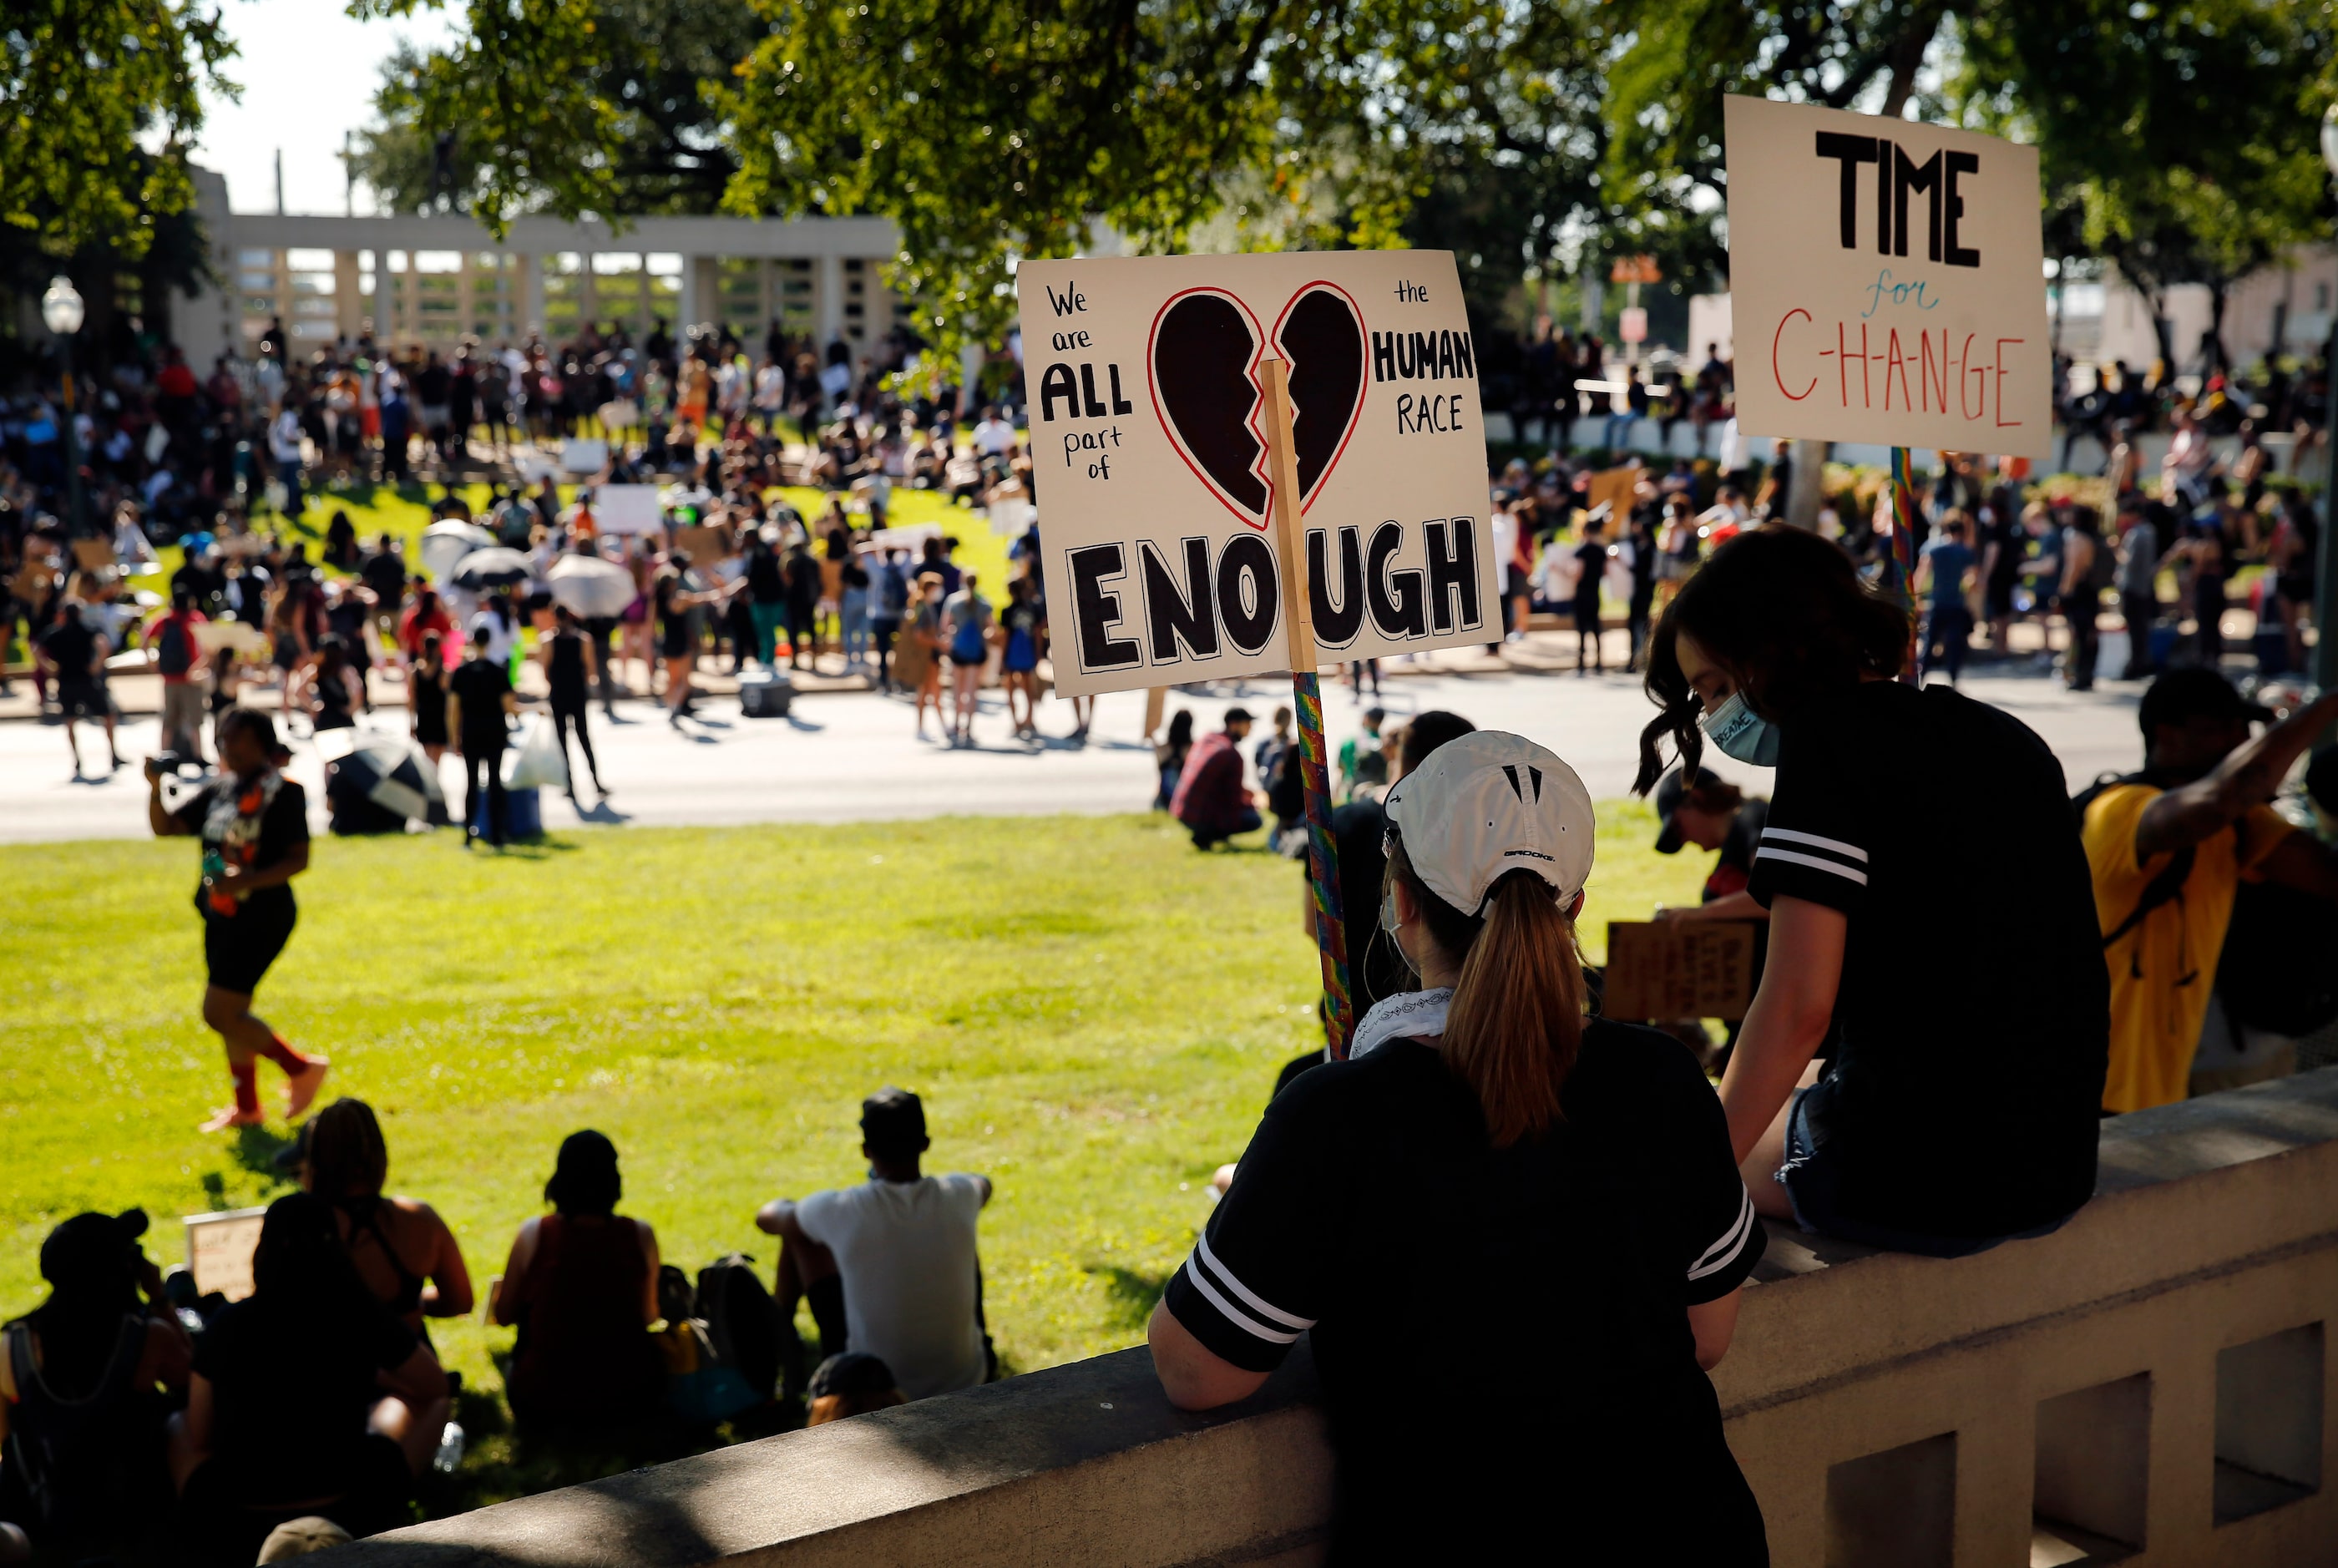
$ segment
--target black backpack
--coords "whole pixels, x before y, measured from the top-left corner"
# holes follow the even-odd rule
[[[752,1257],[732,1252],[701,1269],[697,1279],[695,1305],[719,1362],[737,1370],[752,1391],[761,1398],[771,1398],[782,1366],[779,1316],[772,1297],[754,1273]]]
[[[2239,887],[2218,969],[2217,990],[2231,1023],[2294,1038],[2310,1034],[2338,1018],[2338,906],[2314,894],[2274,884],[2245,882]]]
[[[193,642],[182,620],[173,616],[163,620],[158,633],[156,644],[156,661],[159,672],[167,677],[175,677],[186,674],[195,662]]]

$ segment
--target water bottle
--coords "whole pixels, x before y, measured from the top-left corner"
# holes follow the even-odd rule
[[[466,1432],[460,1424],[451,1419],[444,1425],[441,1437],[432,1462],[433,1470],[442,1474],[452,1474],[458,1469],[466,1451]]]

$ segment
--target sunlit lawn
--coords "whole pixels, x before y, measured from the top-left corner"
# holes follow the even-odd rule
[[[627,1210],[654,1224],[668,1259],[693,1269],[729,1250],[774,1257],[751,1216],[768,1197],[858,1181],[857,1102],[883,1083],[914,1087],[928,1103],[935,1167],[987,1171],[998,1184],[982,1234],[989,1323],[1010,1367],[1033,1369],[1135,1342],[1153,1298],[1207,1214],[1207,1173],[1243,1146],[1280,1064],[1315,1041],[1313,948],[1297,928],[1296,865],[1259,852],[1199,855],[1162,818],[1050,818],[744,829],[586,829],[509,855],[466,854],[452,836],[320,843],[293,943],[260,992],[260,1012],[296,1044],[333,1057],[333,1091],[365,1097],[385,1116],[395,1189],[432,1201],[454,1226],[478,1283],[499,1269],[514,1227],[535,1211],[559,1138],[586,1125],[611,1135],[624,1157]],[[197,1021],[201,943],[189,900],[196,858],[184,843],[103,842],[0,848],[11,897],[0,948],[0,1317],[38,1302],[37,1243],[53,1222],[81,1209],[144,1206],[158,1220],[149,1250],[167,1263],[183,1255],[179,1214],[262,1202],[280,1190],[270,1162],[281,1129],[238,1142],[193,1131],[226,1088],[216,1042]],[[1585,935],[1596,950],[1606,920],[1694,897],[1706,857],[1656,858],[1645,807],[1606,808]],[[510,1332],[467,1321],[434,1328],[442,1355],[496,1397]],[[471,1499],[542,1482],[549,1473],[508,1471],[494,1439],[475,1464]],[[262,1069],[269,1102],[280,1104],[281,1077]]]

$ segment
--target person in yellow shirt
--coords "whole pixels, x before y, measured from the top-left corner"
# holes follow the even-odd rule
[[[2095,791],[2084,805],[2083,831],[2111,984],[2111,1048],[2103,1103],[2107,1113],[2134,1111],[2184,1099],[2240,880],[2266,879],[2338,900],[2338,855],[2282,818],[2268,807],[2296,759],[2338,718],[2338,693],[2332,693],[2253,737],[2252,725],[2271,711],[2246,702],[2219,671],[2193,667],[2165,673],[2146,692],[2139,710],[2146,757],[2145,770]]]

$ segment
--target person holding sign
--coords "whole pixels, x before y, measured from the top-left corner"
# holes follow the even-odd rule
[[[1478,730],[1449,740],[1389,791],[1389,869],[1380,920],[1428,988],[1383,1000],[1360,1024],[1351,1057],[1302,1074],[1273,1101],[1194,1253],[1170,1282],[1148,1329],[1156,1370],[1173,1405],[1203,1410],[1248,1396],[1311,1328],[1338,1470],[1331,1561],[1472,1561],[1509,1555],[1526,1530],[1542,1530],[1585,1563],[1642,1556],[1655,1519],[1669,1557],[1706,1567],[1767,1563],[1763,1517],[1726,1445],[1708,1371],[1728,1349],[1741,1285],[1764,1250],[1764,1233],[1735,1170],[1723,1115],[1693,1057],[1669,1036],[1586,1016],[1575,928],[1593,858],[1595,811],[1579,779],[1560,758],[1517,735]],[[1468,1337],[1469,1354],[1441,1354],[1416,1370],[1404,1400],[1390,1397],[1387,1355],[1427,1321]],[[1415,1238],[1432,1250],[1431,1266],[1390,1268],[1388,1238]],[[1421,1442],[1420,1411],[1434,1413],[1433,1441]]]
[[[1747,890],[1771,915],[1765,969],[1720,1089],[1735,1152],[1760,1212],[1858,1243],[1935,1256],[1959,1256],[2057,1228],[2091,1197],[2108,1043],[2108,996],[2090,880],[2058,760],[2037,736],[2012,718],[1939,684],[1920,690],[1898,681],[1911,646],[1907,614],[1862,584],[1850,558],[1834,544],[1793,528],[1764,527],[1732,540],[1683,588],[1655,632],[1645,690],[1664,711],[1644,731],[1637,791],[1646,793],[1665,771],[1659,747],[1670,739],[1692,778],[1706,740],[1734,759],[1779,770]],[[1985,910],[1995,945],[2021,962],[1960,967],[1955,985],[1927,985],[1911,962],[1917,936]],[[1812,1060],[1834,1023],[1835,1048],[1822,1077]]]

